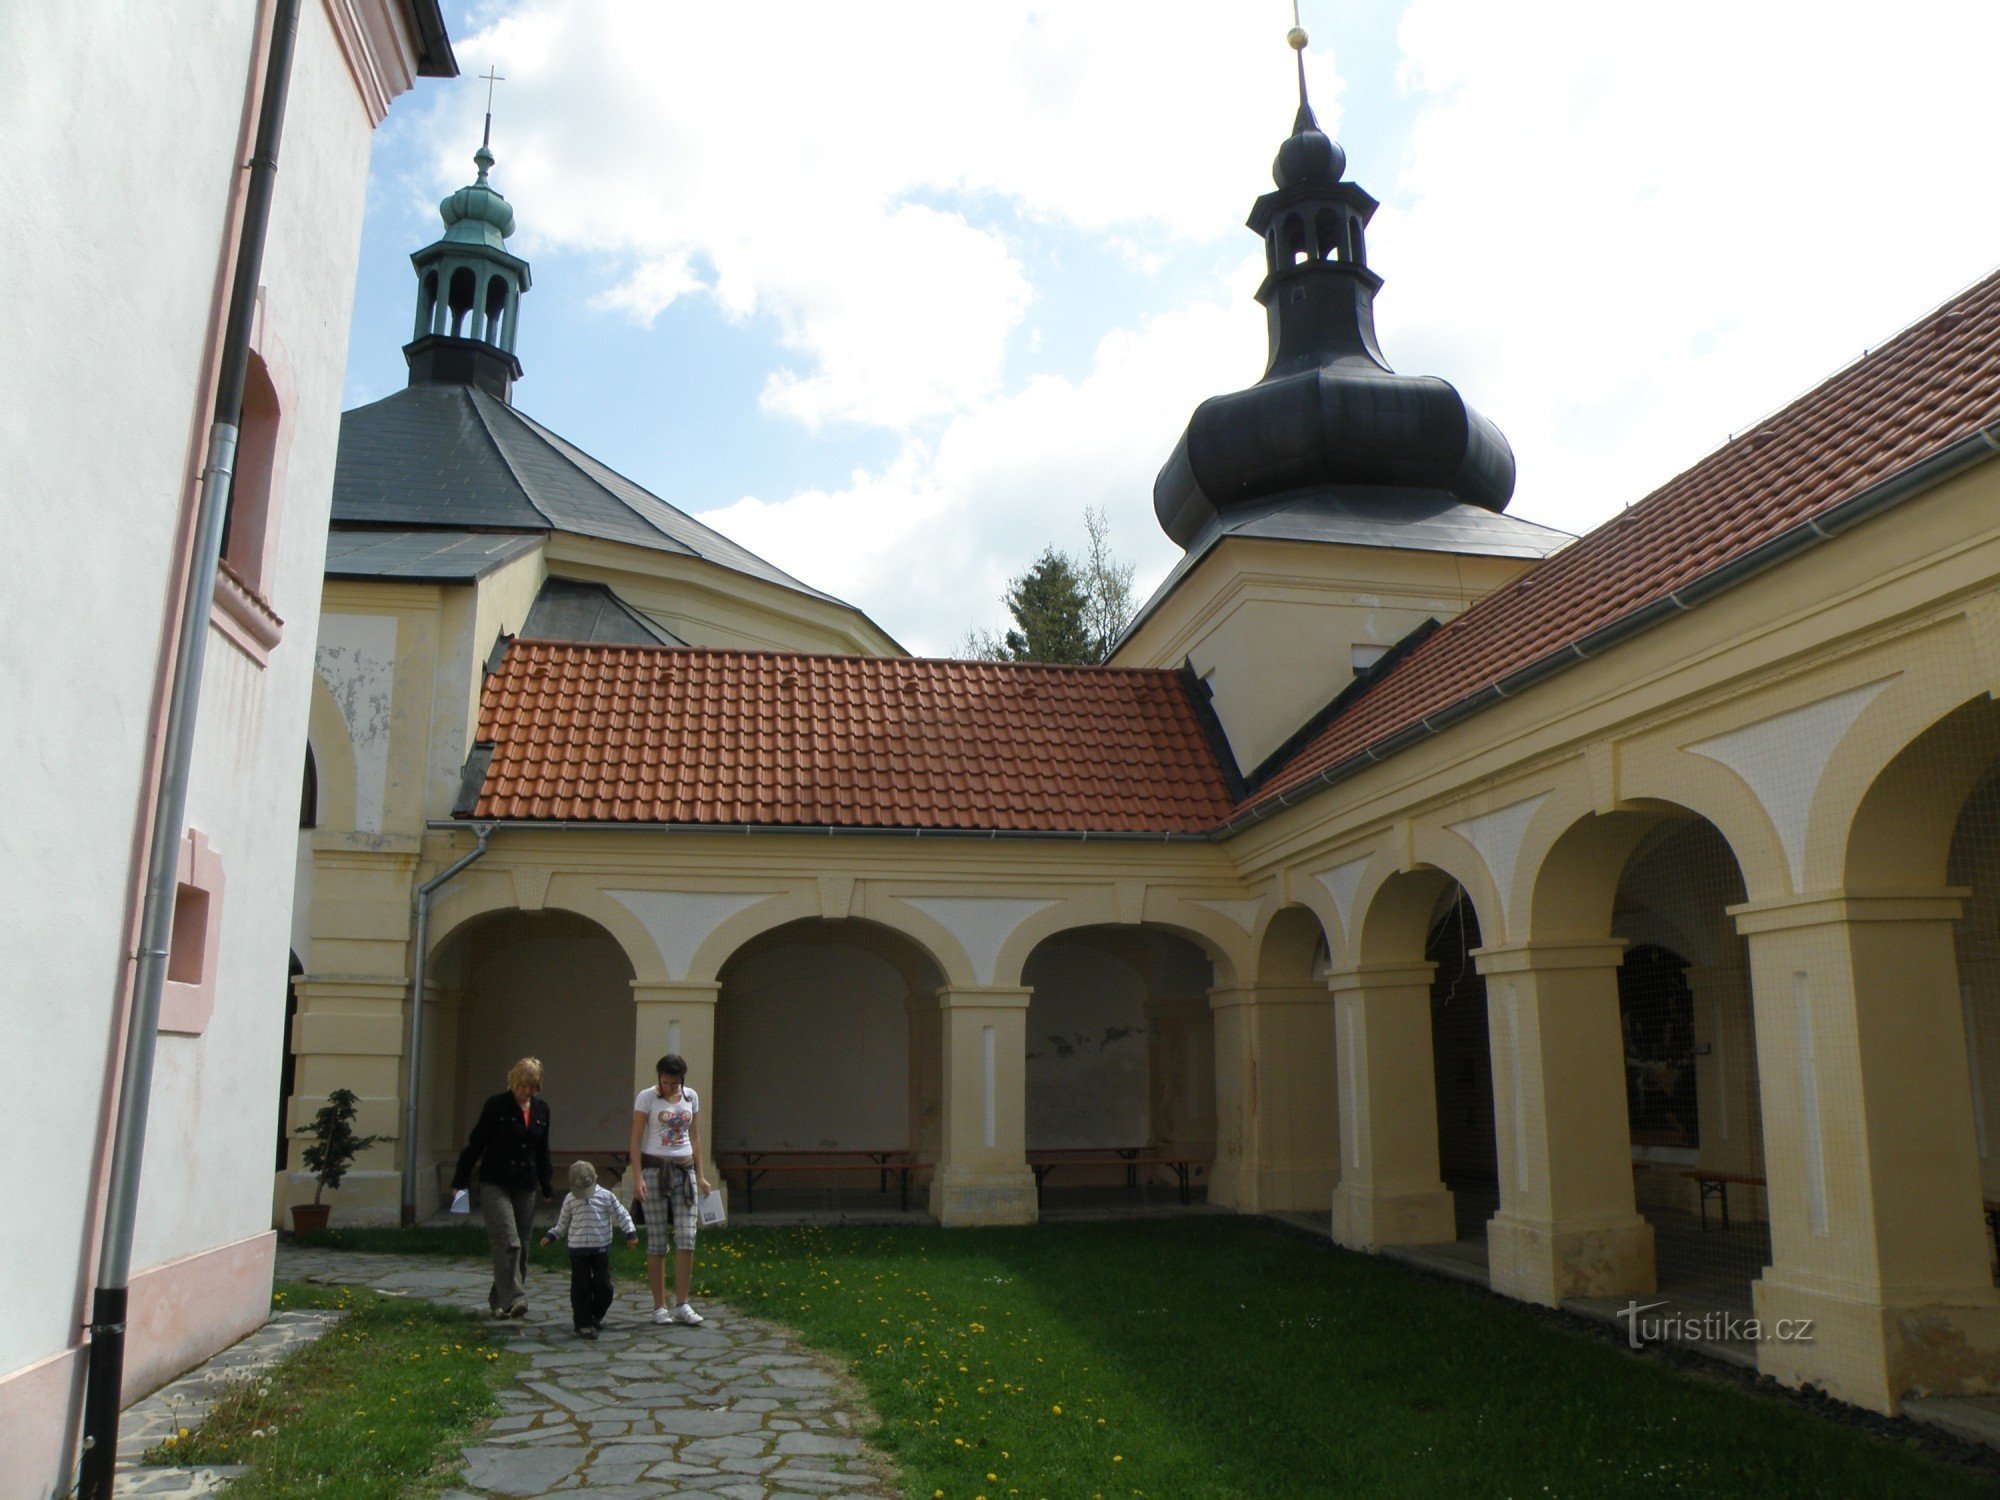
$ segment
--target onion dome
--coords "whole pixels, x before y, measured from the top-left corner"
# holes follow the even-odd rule
[[[446,228],[445,240],[460,243],[483,243],[499,249],[515,229],[514,211],[505,198],[486,181],[495,159],[489,148],[483,144],[475,154],[477,177],[475,183],[459,189],[440,202],[439,210]]]
[[[1515,463],[1505,437],[1441,378],[1397,374],[1376,343],[1372,302],[1383,281],[1367,265],[1365,231],[1378,202],[1345,177],[1345,152],[1321,130],[1306,100],[1301,59],[1299,112],[1272,168],[1276,189],[1257,199],[1247,224],[1267,241],[1267,275],[1255,296],[1267,311],[1270,356],[1262,379],[1248,389],[1202,402],[1154,485],[1155,512],[1170,537],[1191,551],[1250,510],[1267,526],[1276,511],[1306,512],[1357,503],[1392,527],[1397,515],[1416,521],[1458,504],[1498,514],[1512,497]],[[1293,46],[1303,48],[1304,32],[1294,31]]]

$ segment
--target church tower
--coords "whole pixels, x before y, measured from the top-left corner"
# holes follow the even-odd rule
[[[445,229],[443,237],[411,255],[419,286],[412,342],[404,347],[412,384],[449,383],[476,385],[503,400],[510,400],[512,384],[523,372],[515,354],[520,298],[531,286],[529,264],[504,248],[516,225],[512,207],[487,180],[495,158],[490,150],[490,115],[487,139],[474,155],[477,180],[446,197],[439,206]]]
[[[1569,540],[1568,535],[1503,515],[1515,483],[1514,457],[1502,433],[1443,379],[1394,372],[1376,340],[1373,302],[1384,281],[1368,264],[1367,229],[1378,202],[1346,175],[1346,153],[1320,127],[1306,94],[1303,29],[1293,28],[1299,95],[1294,125],[1272,164],[1274,189],[1257,198],[1247,223],[1265,242],[1267,273],[1255,296],[1267,313],[1268,357],[1262,378],[1246,389],[1210,398],[1197,408],[1154,484],[1155,515],[1186,555],[1142,610],[1113,658],[1121,666],[1187,665],[1203,679],[1240,770],[1249,778],[1411,632],[1455,614]]]

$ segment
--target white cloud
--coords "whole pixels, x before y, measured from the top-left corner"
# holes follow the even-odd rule
[[[808,423],[845,422],[897,430],[966,410],[995,394],[1033,290],[1012,227],[1037,221],[1133,236],[1139,265],[1158,264],[1147,237],[1216,239],[1235,230],[1253,174],[1269,156],[1283,106],[1278,33],[1204,0],[928,3],[923,0],[775,0],[761,7],[662,5],[654,0],[526,0],[457,46],[462,58],[495,61],[507,76],[499,151],[506,190],[523,207],[521,244],[608,251],[624,269],[601,301],[646,322],[685,295],[707,295],[733,317],[770,316],[794,362],[771,374],[765,407]],[[439,133],[438,181],[462,177],[465,127]],[[455,107],[477,108],[472,90]]]

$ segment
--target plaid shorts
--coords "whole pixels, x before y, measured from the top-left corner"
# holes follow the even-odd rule
[[[642,1166],[642,1179],[645,1187],[647,1244],[648,1255],[663,1256],[670,1249],[688,1251],[695,1249],[698,1226],[697,1193],[692,1164],[686,1167]]]

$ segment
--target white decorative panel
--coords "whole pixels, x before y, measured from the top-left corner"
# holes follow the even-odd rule
[[[1749,786],[1770,819],[1785,850],[1795,890],[1803,888],[1805,844],[1810,807],[1831,756],[1848,729],[1888,684],[1887,680],[1859,687],[1687,747],[1690,752],[1724,764]]]
[[[1262,899],[1253,899],[1231,900],[1194,900],[1187,904],[1205,909],[1223,917],[1247,933],[1254,933],[1256,918],[1263,904]]]
[[[1501,904],[1502,923],[1511,931],[1512,921],[1508,910],[1520,848],[1527,828],[1549,794],[1543,793],[1494,811],[1447,826],[1477,849],[1496,886]],[[1488,943],[1501,939],[1502,934],[1481,934]]]
[[[765,893],[732,893],[611,890],[604,893],[634,914],[657,945],[670,980],[686,980],[693,957],[703,943],[727,920],[768,897]]]
[[[1001,949],[1027,919],[1056,904],[1054,900],[1019,898],[951,897],[902,897],[905,904],[925,914],[944,927],[962,947],[973,967],[976,982],[986,986],[994,983],[994,968]]]
[[[1362,876],[1369,861],[1369,856],[1363,856],[1313,876],[1334,901],[1339,917],[1344,941],[1351,947],[1355,939],[1353,924],[1353,908]]]
[[[390,753],[397,622],[393,616],[323,613],[321,617],[315,667],[341,713],[350,736],[356,769],[355,824],[357,832],[382,833]]]

